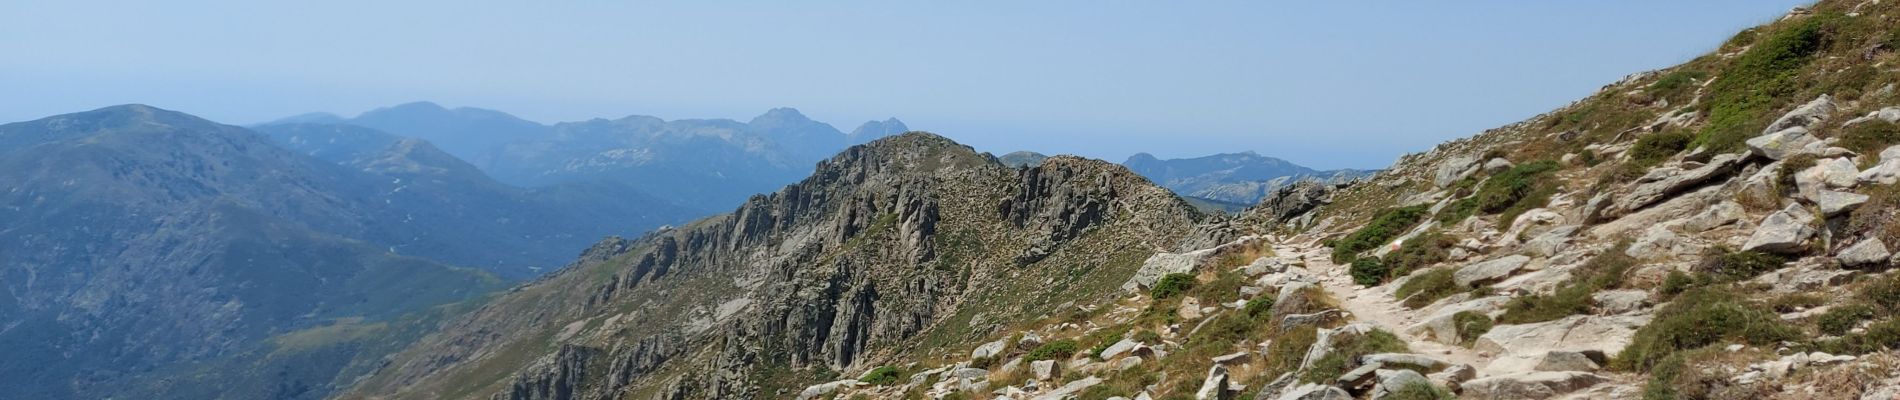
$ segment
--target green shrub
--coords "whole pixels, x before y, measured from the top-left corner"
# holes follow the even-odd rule
[[[1517,165],[1493,176],[1482,184],[1474,196],[1478,210],[1488,213],[1498,213],[1510,209],[1529,197],[1541,187],[1550,181],[1542,178],[1548,173],[1558,170],[1559,166],[1555,161],[1541,160]]]
[[[1639,138],[1629,151],[1633,162],[1650,166],[1686,149],[1695,137],[1691,134],[1683,131],[1673,130],[1646,135]]]
[[[1678,271],[1672,270],[1665,278],[1657,290],[1666,300],[1682,293],[1696,286],[1699,282],[1691,275]]]
[[[1837,145],[1863,155],[1876,155],[1886,148],[1900,142],[1900,125],[1878,119],[1860,123],[1845,128],[1838,137]],[[1864,157],[1870,159],[1874,157]]]
[[[1185,293],[1196,285],[1196,281],[1193,275],[1182,273],[1171,273],[1165,275],[1159,279],[1151,290],[1151,297],[1155,299],[1166,299]]]
[[[1852,354],[1857,355],[1885,351],[1892,349],[1900,349],[1900,320],[1890,319],[1870,324],[1863,333],[1852,333],[1844,335],[1835,340],[1819,342],[1814,347],[1820,351],[1836,354]]]
[[[1268,316],[1274,304],[1274,298],[1263,293],[1245,303],[1243,310],[1248,316],[1256,318],[1262,318]]]
[[[1453,321],[1456,329],[1464,345],[1468,346],[1475,342],[1476,338],[1488,332],[1494,326],[1494,321],[1483,313],[1472,311],[1462,311],[1453,315]]]
[[[1388,400],[1449,400],[1454,399],[1457,397],[1445,389],[1434,386],[1430,383],[1418,382],[1413,382],[1391,391],[1381,399]]]
[[[1074,340],[1068,339],[1062,339],[1045,343],[1030,351],[1025,357],[1025,361],[1052,360],[1065,360],[1071,357],[1078,351],[1079,347],[1078,343]]]
[[[1408,307],[1415,308],[1423,307],[1445,297],[1461,292],[1464,288],[1457,286],[1453,276],[1455,272],[1450,268],[1440,268],[1427,271],[1411,278],[1399,286],[1395,292],[1395,296],[1404,300],[1403,304]]]
[[[1161,343],[1163,339],[1159,334],[1151,330],[1144,329],[1135,332],[1131,337],[1134,340],[1146,344],[1152,345]]]
[[[1217,274],[1214,279],[1203,283],[1197,282],[1188,291],[1191,295],[1199,299],[1204,303],[1229,303],[1239,299],[1239,289],[1245,284],[1245,280],[1241,273],[1230,271],[1224,271]]]
[[[1473,198],[1468,197],[1454,201],[1439,211],[1435,218],[1439,222],[1449,224],[1460,222],[1477,213],[1477,201]]]
[[[1335,242],[1332,258],[1335,263],[1351,263],[1359,253],[1379,247],[1403,233],[1422,219],[1427,211],[1427,205],[1416,205],[1414,206],[1388,209],[1381,212],[1362,228]]]
[[[1830,309],[1818,317],[1818,328],[1824,333],[1832,335],[1843,335],[1863,321],[1871,319],[1875,316],[1875,309],[1865,304],[1857,303],[1851,303]]]
[[[1791,293],[1771,299],[1768,304],[1771,309],[1778,313],[1787,313],[1799,311],[1820,306],[1826,303],[1826,299],[1818,295],[1810,293]]]
[[[1621,284],[1623,275],[1638,262],[1624,252],[1629,244],[1623,243],[1595,256],[1571,273],[1572,277],[1559,285],[1558,289],[1547,295],[1541,294],[1515,298],[1504,306],[1506,311],[1498,319],[1500,323],[1518,324],[1548,321],[1588,312],[1592,304],[1593,294],[1601,290],[1615,288]]]
[[[1117,329],[1103,329],[1092,332],[1084,336],[1081,343],[1088,343],[1091,347],[1087,354],[1093,358],[1100,359],[1102,351],[1123,339],[1128,331],[1127,327]]]
[[[1303,325],[1282,333],[1279,337],[1269,343],[1266,357],[1265,376],[1277,376],[1283,373],[1297,372],[1303,360],[1309,349],[1317,340],[1317,327],[1309,325]]]
[[[1637,331],[1630,344],[1621,351],[1613,362],[1615,366],[1628,371],[1647,372],[1664,359],[1681,351],[1697,349],[1727,340],[1737,340],[1756,345],[1766,345],[1798,337],[1799,331],[1787,325],[1774,313],[1737,295],[1728,287],[1706,286],[1682,293],[1671,303],[1657,311],[1650,323]]]
[[[1353,278],[1354,282],[1363,286],[1376,286],[1384,281],[1388,272],[1384,264],[1378,258],[1368,257],[1363,257],[1355,260],[1351,263],[1350,272]]]
[[[1707,104],[1710,117],[1697,139],[1697,144],[1719,153],[1739,150],[1745,140],[1757,134],[1770,120],[1772,110],[1800,89],[1799,72],[1822,47],[1824,18],[1812,17],[1794,25],[1773,31],[1719,72],[1710,86]]]
[[[1735,251],[1722,246],[1716,246],[1705,251],[1695,270],[1723,281],[1737,281],[1749,279],[1764,273],[1779,269],[1787,263],[1787,259],[1782,256],[1753,251]]]
[[[885,386],[896,383],[899,378],[900,373],[897,368],[890,366],[880,366],[864,374],[859,380],[872,385]]]
[[[1333,351],[1323,358],[1316,360],[1302,376],[1302,382],[1330,383],[1341,375],[1357,367],[1357,360],[1366,354],[1404,352],[1409,351],[1408,347],[1394,335],[1384,330],[1375,329],[1363,335],[1341,335],[1335,339]]]
[[[1686,103],[1687,95],[1693,94],[1698,82],[1708,76],[1707,72],[1690,69],[1679,69],[1665,75],[1647,87],[1646,91],[1656,98],[1670,100],[1672,104]]]
[[[1449,258],[1449,249],[1457,243],[1455,239],[1441,233],[1435,229],[1430,229],[1404,242],[1399,249],[1386,255],[1382,261],[1388,268],[1387,280],[1407,275],[1416,270],[1425,267],[1441,262]]]

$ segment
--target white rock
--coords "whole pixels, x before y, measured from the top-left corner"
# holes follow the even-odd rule
[[[1088,388],[1103,383],[1102,379],[1092,376],[1068,383],[1057,389],[1032,398],[1032,400],[1060,400],[1068,398],[1075,394],[1079,393]]]
[[[1868,266],[1886,262],[1892,255],[1881,240],[1874,236],[1861,241],[1841,250],[1836,257],[1843,266],[1856,267]]]
[[[1141,343],[1125,338],[1104,349],[1100,355],[1103,360],[1111,360],[1124,354],[1136,348]]]
[[[1530,257],[1521,255],[1512,255],[1468,265],[1453,272],[1454,282],[1461,287],[1468,287],[1475,283],[1496,280],[1509,276],[1530,261]]]
[[[1816,217],[1800,204],[1792,204],[1782,210],[1772,214],[1764,220],[1741,249],[1745,251],[1760,251],[1780,253],[1789,253],[1801,250],[1806,241],[1816,233],[1811,225]]]
[[[1884,160],[1875,166],[1861,172],[1857,174],[1856,179],[1863,183],[1888,185],[1900,182],[1900,159],[1894,160]]]
[[[1798,107],[1778,118],[1765,129],[1762,133],[1774,132],[1795,127],[1811,127],[1827,118],[1836,111],[1836,107],[1831,96],[1824,94]]]
[[[1007,344],[1007,339],[1001,339],[978,346],[973,350],[970,357],[973,359],[978,358],[986,358],[993,357],[1001,353]]]
[[[1055,360],[1041,360],[1030,362],[1031,371],[1038,380],[1045,380],[1052,379],[1056,372],[1057,365]]]
[[[1592,300],[1599,312],[1609,315],[1621,314],[1638,310],[1647,305],[1649,295],[1646,290],[1634,289],[1600,291],[1592,295]]]
[[[1748,139],[1745,143],[1755,154],[1775,160],[1781,160],[1804,151],[1806,145],[1818,140],[1808,133],[1808,129],[1801,127],[1794,127]]]
[[[859,381],[850,379],[847,379],[810,386],[800,392],[796,399],[801,400],[806,400],[818,398],[831,394],[841,388],[858,385]]]
[[[1349,393],[1344,390],[1334,386],[1311,383],[1307,383],[1287,390],[1277,399],[1282,400],[1352,400],[1353,398]]]
[[[1222,400],[1227,398],[1225,391],[1228,385],[1228,372],[1226,367],[1221,365],[1214,365],[1209,370],[1201,388],[1196,393],[1196,400]]]
[[[1850,211],[1869,201],[1870,197],[1862,194],[1829,190],[1820,190],[1810,200],[1814,202],[1823,214],[1827,216],[1836,216]]]
[[[1649,322],[1649,315],[1611,316],[1569,316],[1556,320],[1529,324],[1499,325],[1476,339],[1473,350],[1488,351],[1496,355],[1496,359],[1486,367],[1485,371],[1521,371],[1533,369],[1547,353],[1554,350],[1580,352],[1592,351],[1613,354],[1629,344],[1637,329]]]
[[[1419,384],[1430,385],[1430,380],[1417,372],[1407,369],[1399,369],[1395,370],[1380,370],[1376,371],[1377,384],[1372,391],[1371,399],[1385,399],[1390,393],[1406,386]]]
[[[1461,399],[1544,399],[1581,390],[1609,380],[1595,373],[1571,371],[1541,371],[1536,372],[1489,377],[1471,380],[1461,384]]]
[[[1795,174],[1796,185],[1798,190],[1804,197],[1812,199],[1822,190],[1833,188],[1850,188],[1858,184],[1858,171],[1853,162],[1845,158],[1831,158],[1816,161],[1816,165]]]
[[[1680,226],[1687,232],[1704,232],[1736,222],[1747,216],[1741,205],[1733,201],[1726,200],[1712,206],[1701,212],[1685,220]]]

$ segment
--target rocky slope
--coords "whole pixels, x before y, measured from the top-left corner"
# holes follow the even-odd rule
[[[1665,70],[1636,74],[1556,111],[1407,156],[1367,180],[1349,185],[1303,184],[1277,189],[1243,215],[1196,225],[1175,250],[1153,254],[1123,283],[1124,296],[1080,302],[1070,315],[1027,321],[964,343],[960,353],[848,370],[839,379],[768,397],[849,398],[1543,399],[1548,398],[1740,399],[1900,399],[1900,373],[1893,353],[1900,342],[1900,276],[1891,270],[1900,226],[1893,217],[1900,171],[1900,55],[1900,3],[1827,0],[1736,36],[1714,53]]]
[[[932,134],[910,133],[854,147],[820,164],[813,176],[771,195],[755,196],[733,212],[634,239],[602,241],[570,267],[500,298],[399,354],[345,398],[778,398],[795,396],[804,386],[876,368],[966,352],[962,344],[998,334],[1025,321],[1068,314],[1076,302],[1106,299],[1151,253],[1171,249],[1200,215],[1169,192],[1116,165],[1071,157],[1053,157],[1039,167],[1019,170],[1003,166],[993,158]]]

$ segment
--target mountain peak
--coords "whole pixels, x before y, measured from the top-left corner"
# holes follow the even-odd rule
[[[896,118],[892,117],[882,121],[867,121],[847,135],[849,144],[861,144],[884,137],[909,132],[910,128]]]
[[[753,123],[764,121],[811,121],[808,117],[802,114],[799,110],[789,107],[777,107],[769,110],[763,114],[754,118]]]

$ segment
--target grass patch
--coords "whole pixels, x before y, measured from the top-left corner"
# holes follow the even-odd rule
[[[1423,307],[1443,298],[1460,292],[1466,289],[1456,285],[1452,268],[1440,268],[1427,271],[1408,280],[1396,289],[1395,296],[1404,299],[1402,304],[1411,308],[1418,308]]]
[[[1476,339],[1491,330],[1495,322],[1485,314],[1473,311],[1462,311],[1453,315],[1453,323],[1461,340],[1461,344],[1468,347],[1474,343]]]
[[[1711,84],[1706,104],[1710,115],[1708,123],[1698,135],[1696,144],[1718,152],[1728,152],[1741,149],[1744,141],[1753,136],[1770,121],[1769,113],[1782,102],[1796,94],[1800,87],[1799,72],[1823,46],[1823,23],[1830,19],[1825,16],[1813,16],[1787,27],[1774,30],[1721,71]]]
[[[1269,344],[1265,361],[1265,372],[1262,376],[1276,377],[1284,373],[1296,372],[1308,350],[1317,341],[1317,327],[1311,326],[1300,326],[1284,332]]]
[[[1364,286],[1375,286],[1384,282],[1388,274],[1388,270],[1384,264],[1380,259],[1372,257],[1362,257],[1353,261],[1350,266],[1350,273],[1355,283]]]
[[[1388,392],[1387,396],[1383,397],[1384,400],[1449,400],[1454,399],[1457,397],[1445,389],[1434,386],[1428,383],[1418,382],[1413,382]]]
[[[1065,360],[1073,356],[1079,349],[1079,345],[1076,340],[1068,339],[1061,339],[1042,344],[1025,355],[1025,361],[1054,360]]]
[[[1646,92],[1656,99],[1666,99],[1672,104],[1680,104],[1685,102],[1692,96],[1700,81],[1705,80],[1709,74],[1705,71],[1690,69],[1678,69],[1663,76],[1646,88]]]
[[[1890,246],[1900,243],[1900,224],[1893,221],[1900,221],[1900,185],[1879,185],[1869,187],[1862,193],[1871,196],[1869,200],[1851,212],[1847,217],[1844,237],[1869,237],[1879,239]]]
[[[897,368],[890,366],[880,366],[864,374],[859,380],[868,384],[879,386],[887,386],[896,383],[900,377],[900,372]]]
[[[1392,333],[1377,328],[1362,335],[1347,335],[1335,336],[1334,351],[1314,362],[1301,378],[1303,382],[1324,383],[1330,384],[1341,375],[1359,366],[1357,361],[1361,356],[1378,353],[1407,352],[1409,348]]]
[[[1155,299],[1167,299],[1179,295],[1184,294],[1195,286],[1196,282],[1194,276],[1183,273],[1171,273],[1165,275],[1159,279],[1151,290],[1151,297]]]
[[[1427,205],[1415,205],[1415,206],[1387,209],[1381,212],[1362,228],[1335,242],[1332,258],[1335,263],[1349,263],[1357,259],[1359,253],[1376,248],[1392,240],[1417,223],[1423,218],[1427,209]]]
[[[1245,283],[1244,277],[1239,273],[1229,270],[1218,272],[1215,278],[1205,283],[1196,283],[1187,293],[1201,300],[1203,304],[1222,303],[1228,303],[1238,300],[1240,295],[1239,290]]]
[[[1650,324],[1639,329],[1630,344],[1612,361],[1612,365],[1625,371],[1648,372],[1665,359],[1684,351],[1706,347],[1728,340],[1736,340],[1755,345],[1766,345],[1798,337],[1800,332],[1780,320],[1779,316],[1759,305],[1749,301],[1723,286],[1706,286],[1685,292],[1655,314]]]
[[[1900,125],[1880,119],[1875,119],[1870,121],[1859,123],[1845,128],[1838,137],[1838,145],[1862,155],[1865,159],[1877,161],[1879,153],[1888,147],[1900,142]]]
[[[1874,318],[1876,310],[1871,306],[1861,303],[1851,303],[1829,309],[1817,318],[1817,326],[1821,332],[1831,335],[1844,335],[1863,321]]]
[[[1789,261],[1783,256],[1753,251],[1735,251],[1722,246],[1716,246],[1704,251],[1701,261],[1694,267],[1696,271],[1707,275],[1720,281],[1737,281],[1749,279],[1764,273],[1782,268]]]
[[[1417,270],[1449,259],[1449,249],[1456,244],[1456,239],[1443,234],[1436,229],[1430,229],[1404,242],[1399,249],[1386,255],[1382,261],[1387,266],[1388,272],[1385,279],[1389,280],[1408,275]]]
[[[1550,294],[1542,294],[1515,298],[1504,306],[1505,312],[1497,321],[1508,324],[1518,324],[1548,321],[1588,312],[1592,304],[1592,295],[1600,290],[1616,288],[1621,284],[1623,275],[1638,262],[1624,253],[1629,244],[1624,243],[1597,255],[1571,272],[1572,277],[1561,284],[1557,290]]]

